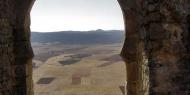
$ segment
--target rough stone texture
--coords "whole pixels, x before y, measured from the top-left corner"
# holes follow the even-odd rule
[[[32,93],[32,71],[31,60],[33,55],[30,43],[30,30],[29,25],[30,27],[29,16],[30,10],[32,3],[33,0],[25,0],[23,3],[23,0],[1,0],[0,3],[0,95],[31,95]]]
[[[119,3],[123,12],[124,19],[125,23],[126,34],[125,35],[126,37],[122,52],[121,51],[121,56],[122,56],[126,63],[127,71],[127,92],[128,90],[127,94],[130,95],[147,95],[149,94],[148,89],[149,91],[149,73],[147,57],[144,49],[145,45],[143,39],[146,39],[146,32],[144,27],[143,26],[143,22],[145,19],[146,18],[141,15],[143,14],[142,9],[144,1],[140,0],[118,0]]]
[[[157,13],[161,15],[160,18],[155,21],[151,20],[147,23],[145,23],[147,26],[146,30],[148,35],[146,39],[147,40],[149,41],[146,41],[152,45],[150,47],[147,51],[147,55],[149,60],[150,78],[150,94],[153,95],[189,95],[190,93],[190,85],[189,81],[190,77],[190,73],[189,75],[190,69],[188,68],[190,65],[190,60],[189,54],[190,56],[189,47],[189,32],[190,32],[189,28],[189,24],[187,19],[190,11],[189,9],[190,7],[190,2],[187,0],[159,0],[155,2],[147,2],[147,7],[150,6],[158,6],[158,8],[156,8],[152,11],[147,10],[147,14]],[[155,38],[154,35],[158,35]],[[153,45],[157,44],[157,46]],[[157,32],[159,33],[154,33]],[[146,47],[149,45],[145,46]]]
[[[190,0],[118,0],[121,6],[123,12],[125,23],[126,33],[126,37],[123,49],[121,55],[126,62],[127,70],[128,91],[128,95],[190,95],[190,26]],[[31,60],[33,55],[30,43],[30,16],[29,16],[31,7],[32,7],[34,0],[1,0],[0,3],[0,95],[33,95],[32,86],[32,65]]]
[[[14,76],[15,78],[14,69],[14,62],[15,58],[14,51],[14,41],[13,30],[13,26],[12,28],[13,21],[11,21],[11,17],[13,10],[13,5],[10,0],[4,0],[0,2],[0,35],[0,95],[14,95],[14,90],[15,84],[16,82]]]
[[[190,27],[189,23],[190,7],[190,0],[118,0],[122,8],[124,16],[126,29],[126,38],[123,50],[121,54],[125,60],[127,65],[128,87],[128,95],[186,95],[190,95],[190,63],[190,49],[189,51],[190,43],[189,45],[190,39]],[[146,88],[146,83],[148,83],[148,93],[144,93],[139,87]],[[146,73],[142,74],[142,69],[149,72],[147,75]],[[149,82],[145,81],[145,77],[149,76]],[[148,67],[142,67],[141,65],[145,66],[148,61]],[[137,81],[141,81],[140,83]]]

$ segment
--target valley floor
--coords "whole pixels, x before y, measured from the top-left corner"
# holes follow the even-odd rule
[[[51,44],[36,44],[32,46],[36,55],[33,61],[33,71],[34,87],[35,95],[124,95],[122,91],[123,89],[126,78],[126,73],[125,64],[119,56],[122,44],[96,45],[73,45]]]

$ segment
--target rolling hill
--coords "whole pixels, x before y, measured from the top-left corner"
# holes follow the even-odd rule
[[[65,44],[104,44],[119,43],[123,42],[124,38],[124,32],[120,30],[110,30],[106,31],[99,29],[100,30],[90,31],[68,31],[52,32],[44,32],[46,33],[38,32],[32,32],[31,35],[31,41],[33,42],[46,43],[50,43],[57,42]]]

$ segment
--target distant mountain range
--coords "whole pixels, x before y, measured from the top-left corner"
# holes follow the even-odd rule
[[[104,44],[119,43],[123,42],[124,38],[124,32],[120,30],[110,30],[104,31],[106,30],[97,29],[99,30],[89,31],[68,31],[52,32],[47,32],[43,33],[39,32],[32,32],[31,35],[31,41],[33,42],[46,43],[50,43],[57,42],[65,44]]]

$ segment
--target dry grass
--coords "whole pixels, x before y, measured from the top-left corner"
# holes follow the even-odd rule
[[[81,58],[80,61],[74,64],[68,65],[62,65],[58,62],[69,59],[70,54],[71,55],[76,55],[72,53],[62,54],[61,54],[57,56],[50,57],[45,63],[41,65],[36,69],[34,69],[34,81],[35,95],[122,95],[122,90],[121,92],[120,86],[123,86],[125,81],[126,73],[125,66],[124,62],[120,61],[115,62],[114,64],[110,64],[102,67],[97,67],[110,61],[105,61],[100,59],[104,59],[109,58],[119,53],[121,47],[117,47],[110,45],[96,45],[96,47],[92,46],[90,46],[87,48],[81,49],[80,51],[76,51],[77,54],[84,53],[92,53],[99,50],[101,51],[106,50],[112,51],[113,52],[102,53],[100,52],[84,58]],[[38,81],[44,77],[53,77],[55,78],[51,83],[47,84],[37,84]],[[55,47],[58,48],[64,48],[60,46]],[[54,46],[50,47],[48,48],[54,48]]]

